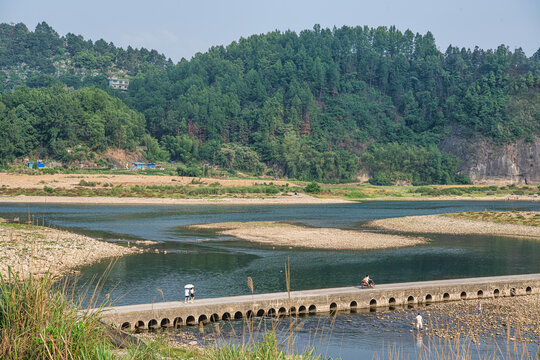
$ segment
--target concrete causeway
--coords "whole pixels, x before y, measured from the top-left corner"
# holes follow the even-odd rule
[[[390,308],[398,306],[415,306],[438,302],[536,294],[540,294],[540,273],[532,274],[458,279],[400,283],[378,285],[374,288],[362,288],[358,286],[298,291],[286,292],[214,298],[198,299],[193,303],[186,304],[182,301],[155,303],[112,307],[103,309],[102,317],[104,321],[124,330],[148,329],[204,324],[221,320],[230,320],[261,316],[303,316],[319,313],[332,313],[338,311],[349,311],[353,312],[381,308]]]

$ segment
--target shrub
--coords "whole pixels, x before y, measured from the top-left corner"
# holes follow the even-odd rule
[[[80,186],[94,187],[98,184],[97,182],[87,181],[86,182],[83,178],[83,180],[80,180],[79,185]]]
[[[200,175],[200,170],[196,167],[192,166],[188,167],[184,165],[178,165],[176,169],[177,175],[180,176],[195,177],[199,177]]]
[[[305,191],[309,193],[319,193],[321,190],[321,188],[319,184],[314,181],[310,183],[305,187]]]
[[[472,182],[470,178],[465,174],[457,174],[455,178],[455,183],[458,184],[468,185],[472,184]]]
[[[51,187],[45,186],[43,190],[47,193],[51,194],[56,193],[56,190],[55,189]]]
[[[391,176],[388,174],[383,172],[379,172],[373,177],[368,180],[369,183],[373,185],[384,186],[388,186],[393,185],[393,181]]]

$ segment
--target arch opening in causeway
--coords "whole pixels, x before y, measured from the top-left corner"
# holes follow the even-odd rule
[[[173,327],[176,328],[181,327],[179,326],[183,325],[183,319],[180,317],[176,317],[173,322]]]
[[[148,328],[149,330],[153,330],[157,329],[158,325],[158,323],[156,319],[151,319],[153,320],[150,320],[148,324]]]

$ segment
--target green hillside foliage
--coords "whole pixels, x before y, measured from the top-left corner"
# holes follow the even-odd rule
[[[103,88],[108,87],[107,76],[114,74],[130,76],[135,75],[144,67],[155,66],[163,68],[167,64],[171,64],[170,60],[166,60],[165,56],[154,50],[128,48],[125,50],[101,39],[94,42],[85,39],[81,36],[70,33],[60,37],[58,33],[46,23],[42,22],[38,24],[32,33],[22,22],[15,25],[0,23],[0,67],[4,72],[0,77],[0,88],[11,89],[22,84],[32,87],[49,86],[59,79],[67,85],[76,88],[84,86],[95,86]]]
[[[48,157],[68,162],[75,160],[85,160],[73,158],[81,154],[80,148],[95,151],[102,151],[109,147],[128,149],[134,150],[145,134],[145,120],[142,115],[129,108],[120,100],[99,89],[87,88],[68,92],[63,85],[58,84],[54,86],[37,89],[30,89],[25,86],[18,87],[15,91],[0,94],[0,151],[0,161],[6,163],[16,158],[31,157]]]
[[[352,178],[360,165],[374,176],[408,180],[414,182],[456,182],[456,160],[438,151],[439,142],[455,127],[468,136],[486,136],[498,144],[540,134],[539,90],[540,84],[540,65],[538,53],[529,59],[519,48],[512,53],[505,45],[493,50],[448,48],[443,54],[438,50],[431,32],[421,35],[390,28],[345,27],[331,30],[316,26],[313,30],[296,33],[290,31],[255,35],[223,47],[215,47],[189,61],[183,60],[174,66],[141,74],[132,81],[128,94],[122,95],[126,103],[145,114],[149,131],[158,139],[179,135],[199,140],[202,145],[198,153],[214,161],[216,152],[205,148],[219,149],[221,144],[234,143],[254,149],[261,161],[276,168],[282,174],[309,180]],[[412,162],[395,166],[405,157]],[[384,159],[379,156],[380,149],[386,149]]]
[[[61,37],[44,22],[30,33],[23,24],[0,26],[0,67],[18,67],[23,62],[36,73],[20,80],[30,86],[48,86],[48,82],[61,81],[76,88],[93,82],[95,86],[104,87],[103,75],[121,69],[133,75],[127,93],[107,90],[144,116],[148,135],[144,139],[148,158],[156,161],[169,159],[191,165],[202,161],[255,174],[267,173],[306,180],[342,181],[354,179],[362,168],[370,174],[373,183],[384,184],[399,181],[418,183],[451,183],[468,181],[457,173],[458,159],[439,151],[438,145],[452,130],[474,141],[475,136],[486,137],[499,144],[513,142],[520,138],[531,140],[540,135],[540,50],[528,59],[520,48],[513,51],[502,45],[495,50],[448,48],[444,53],[438,50],[432,33],[421,34],[389,28],[348,27],[324,29],[317,25],[312,30],[276,32],[244,38],[225,47],[218,46],[173,65],[155,51],[120,49],[101,40],[92,43],[72,34]],[[58,76],[61,65],[73,69]],[[13,76],[8,75],[3,84],[14,83]],[[78,77],[76,84],[70,83],[68,75]]]

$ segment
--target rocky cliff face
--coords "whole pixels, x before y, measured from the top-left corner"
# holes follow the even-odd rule
[[[459,170],[468,175],[475,184],[540,184],[540,139],[536,138],[533,142],[528,142],[521,140],[514,143],[503,145],[496,145],[492,143],[487,139],[478,137],[472,140],[469,138],[460,137],[455,134],[448,137],[442,142],[440,147],[441,151],[452,154],[461,159]]]

